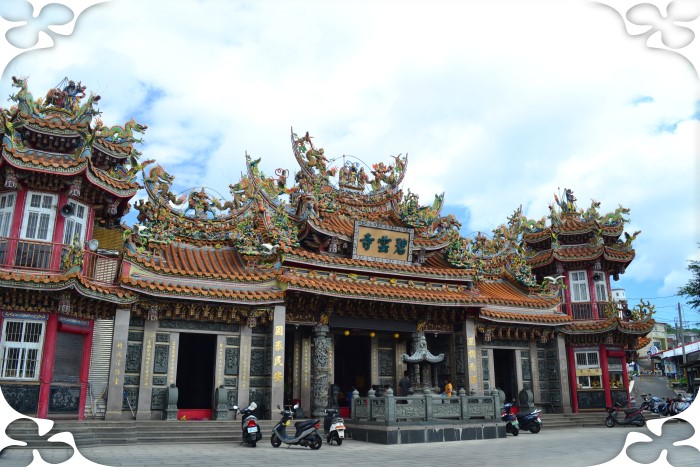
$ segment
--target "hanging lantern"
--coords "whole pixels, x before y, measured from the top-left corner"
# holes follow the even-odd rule
[[[397,331],[397,333],[394,333],[393,337],[396,339],[397,339],[401,336],[400,335]]]
[[[343,334],[344,336],[348,336],[350,335],[350,331],[348,330],[344,330]]]
[[[370,337],[373,338],[376,336],[376,333],[373,331],[370,332]]]

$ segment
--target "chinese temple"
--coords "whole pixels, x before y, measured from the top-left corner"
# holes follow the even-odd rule
[[[121,126],[104,126],[94,107],[100,96],[85,97],[85,86],[66,80],[37,100],[27,91],[26,80],[14,78],[16,105],[2,112],[3,147],[0,162],[0,320],[0,387],[7,401],[20,412],[46,417],[125,419],[220,419],[230,417],[229,407],[255,401],[263,416],[270,416],[272,407],[298,400],[306,415],[317,415],[340,394],[398,387],[399,380],[408,369],[412,388],[437,390],[448,377],[456,387],[477,394],[499,389],[509,401],[525,391],[532,402],[565,412],[599,408],[626,395],[625,350],[636,347],[653,322],[647,309],[617,310],[608,305],[609,279],[623,273],[634,257],[633,237],[623,232],[625,209],[601,217],[595,202],[587,212],[576,211],[572,192],[541,221],[530,221],[519,211],[492,233],[463,238],[456,217],[442,214],[444,193],[422,206],[417,195],[401,187],[409,162],[405,155],[369,165],[355,158],[330,159],[308,134],[291,133],[291,150],[298,168],[293,176],[281,167],[268,177],[260,167],[261,159],[245,155],[246,169],[225,199],[199,186],[180,194],[173,192],[174,177],[154,161],[143,161],[134,146],[147,126],[131,121]],[[402,357],[421,353],[443,357],[417,363]],[[137,223],[129,227],[123,220],[131,206],[138,211]],[[148,196],[133,203],[132,199],[141,186]]]

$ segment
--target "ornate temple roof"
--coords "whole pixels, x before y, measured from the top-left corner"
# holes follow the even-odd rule
[[[16,188],[23,185],[30,188],[61,187],[54,184],[59,182],[57,178],[50,182],[37,174],[63,176],[63,183],[70,188],[71,196],[94,205],[104,206],[100,214],[103,218],[118,219],[128,210],[128,200],[139,190],[139,184],[135,181],[136,173],[141,168],[138,161],[140,154],[133,145],[140,140],[133,137],[133,132],[143,132],[146,127],[132,121],[122,126],[105,127],[97,116],[100,112],[94,107],[101,97],[91,93],[87,98],[84,85],[65,79],[44,96],[35,99],[27,87],[27,79],[13,77],[13,84],[19,91],[10,97],[16,104],[9,109],[0,109],[1,118],[2,154],[0,165],[5,167],[0,175],[4,175],[6,188]]]

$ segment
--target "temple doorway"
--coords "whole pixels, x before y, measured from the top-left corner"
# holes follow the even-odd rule
[[[211,410],[214,391],[214,375],[216,351],[216,335],[210,334],[180,333],[176,384],[178,388],[178,409],[198,409]]]
[[[505,401],[511,401],[517,397],[517,376],[515,366],[515,351],[510,349],[493,349],[494,372],[495,388],[502,390],[505,394]]]
[[[361,396],[366,396],[371,384],[371,359],[370,355],[371,349],[371,339],[369,336],[355,335],[347,335],[340,334],[335,336],[335,356],[334,373],[335,379],[334,383],[340,387],[340,391],[346,394],[354,388],[358,390]]]

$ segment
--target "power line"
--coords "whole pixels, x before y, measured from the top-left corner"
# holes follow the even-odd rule
[[[679,297],[677,296],[679,295],[675,294],[670,296],[650,297],[635,297],[627,298],[627,300],[644,300],[661,299]]]

